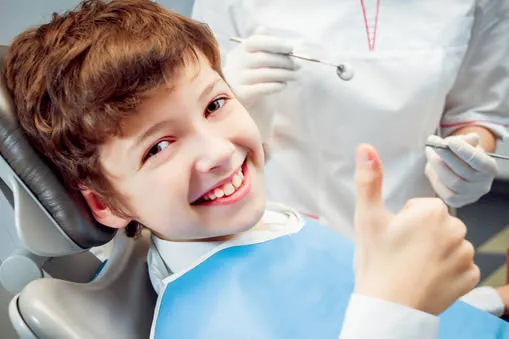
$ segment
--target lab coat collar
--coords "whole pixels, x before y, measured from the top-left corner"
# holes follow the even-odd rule
[[[267,208],[262,218],[263,222],[267,227],[267,229],[249,231],[233,239],[224,241],[196,242],[177,242],[164,240],[152,235],[152,242],[168,269],[173,273],[162,282],[167,283],[171,282],[198,265],[217,252],[226,248],[264,242],[286,235],[298,232],[302,229],[304,222],[302,218],[298,213],[287,207],[280,204],[268,203]]]

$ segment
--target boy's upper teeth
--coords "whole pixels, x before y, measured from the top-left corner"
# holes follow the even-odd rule
[[[234,193],[235,189],[235,187],[230,183],[224,185],[223,190],[225,195],[228,196]]]
[[[220,188],[216,188],[213,192],[214,195],[218,198],[220,198],[224,196],[225,194],[224,190]]]
[[[232,178],[231,182],[225,184],[215,189],[211,192],[207,194],[202,198],[205,200],[215,200],[216,198],[220,198],[226,196],[232,195],[242,184],[244,176],[241,168]]]
[[[233,176],[232,183],[235,188],[236,188],[240,187],[242,183],[242,179],[240,175],[236,174]]]

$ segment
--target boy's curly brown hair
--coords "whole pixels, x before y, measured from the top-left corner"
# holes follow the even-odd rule
[[[75,9],[61,15],[55,14],[49,23],[27,30],[15,38],[7,51],[5,73],[7,85],[13,96],[21,126],[34,146],[54,164],[68,187],[75,190],[83,185],[95,192],[102,203],[119,215],[126,216],[121,197],[112,187],[100,166],[98,148],[108,137],[122,135],[122,121],[135,111],[140,102],[151,92],[172,82],[190,58],[197,58],[199,53],[203,53],[209,61],[212,68],[221,74],[219,53],[216,41],[206,25],[167,10],[150,0],[85,0]],[[126,231],[131,236],[138,232],[139,225],[132,223]]]

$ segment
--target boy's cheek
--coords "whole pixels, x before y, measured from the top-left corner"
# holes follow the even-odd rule
[[[237,102],[238,106],[233,109],[238,113],[233,115],[236,117],[236,123],[240,125],[241,126],[245,126],[251,129],[252,127],[257,128],[256,124],[251,115],[246,109],[240,102]]]
[[[261,135],[257,126],[254,121],[251,117],[246,111],[244,115],[241,116],[235,124],[237,126],[236,130],[238,131],[238,135],[240,135],[256,143],[261,143]]]

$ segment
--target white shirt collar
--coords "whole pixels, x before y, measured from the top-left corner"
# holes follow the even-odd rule
[[[298,213],[280,204],[269,203],[262,219],[268,229],[249,231],[231,240],[210,242],[174,242],[161,239],[152,235],[152,244],[157,250],[161,258],[169,269],[173,274],[163,280],[164,283],[171,282],[198,265],[214,254],[223,249],[231,247],[259,243],[297,232],[303,227],[304,222]]]

